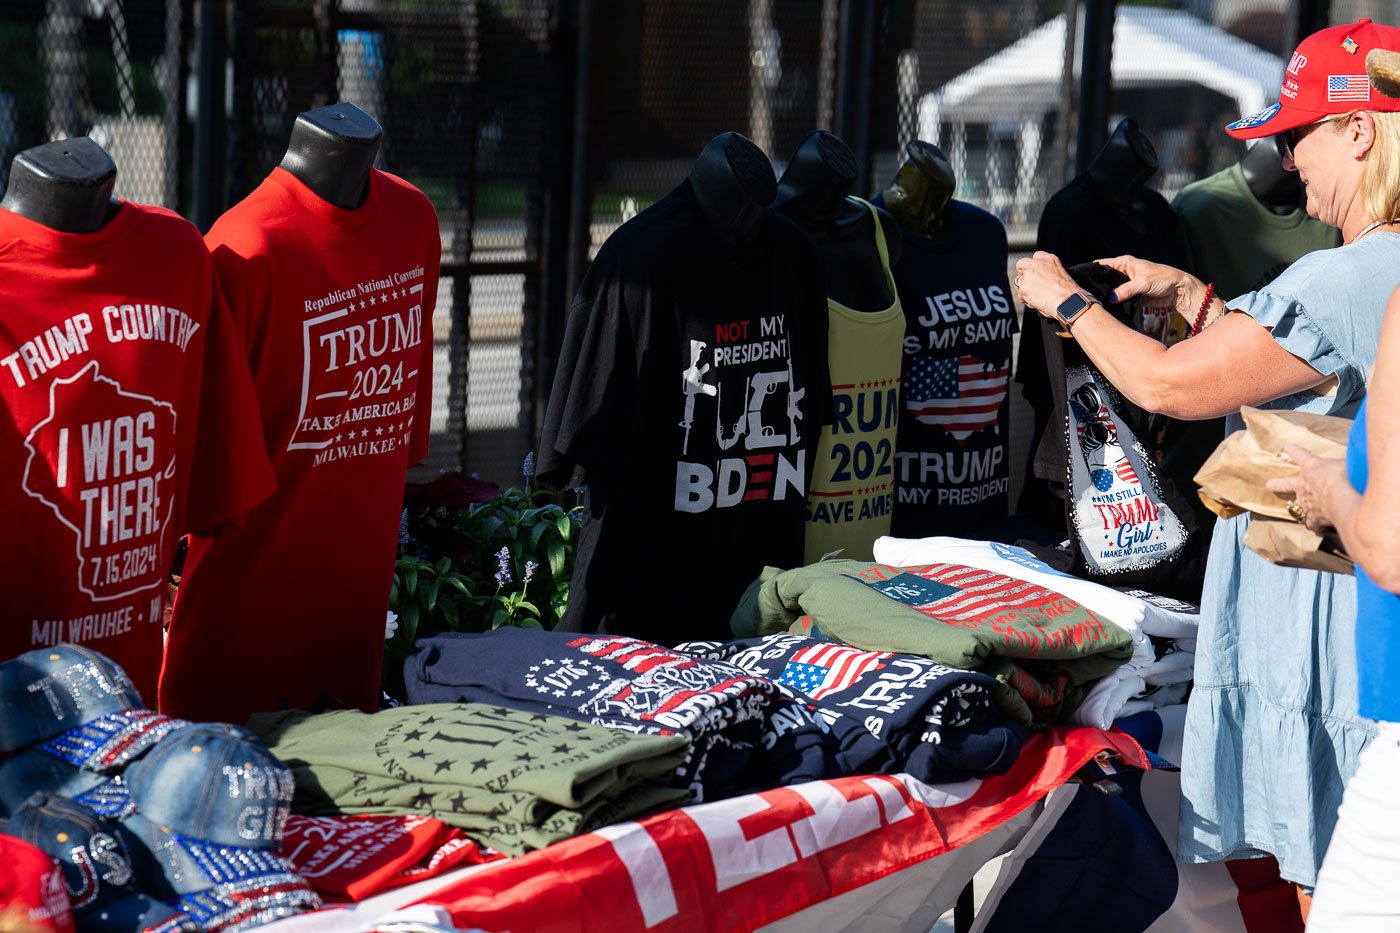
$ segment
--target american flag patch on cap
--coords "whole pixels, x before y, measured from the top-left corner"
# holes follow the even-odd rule
[[[1365,73],[1357,75],[1329,75],[1327,82],[1327,102],[1369,101],[1371,85],[1368,77]]]

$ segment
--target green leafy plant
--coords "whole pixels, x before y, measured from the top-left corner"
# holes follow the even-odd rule
[[[532,489],[533,456],[526,458],[523,487],[500,488],[477,478],[446,472],[429,484],[410,484],[406,490],[398,556],[390,597],[390,618],[386,626],[384,689],[397,698],[403,697],[402,662],[413,653],[416,640],[443,632],[484,632],[506,626],[552,630],[566,609],[582,512],[581,506],[564,508],[550,491]]]
[[[477,581],[495,583],[496,589],[477,596],[483,630],[506,624],[553,629],[566,608],[581,509],[567,510],[552,500],[552,493],[511,487],[492,500],[458,514],[460,531],[476,545],[470,575]]]
[[[389,618],[386,624],[386,643],[382,676],[386,690],[399,699],[403,698],[402,662],[412,654],[418,635],[460,630],[463,608],[471,606],[477,585],[465,575],[454,569],[450,558],[443,557],[434,562],[409,553],[398,558],[390,593]]]

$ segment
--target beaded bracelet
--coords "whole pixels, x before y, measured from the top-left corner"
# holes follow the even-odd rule
[[[1188,336],[1194,336],[1200,332],[1212,299],[1215,287],[1213,283],[1208,283],[1204,299],[1195,320],[1190,329]]]

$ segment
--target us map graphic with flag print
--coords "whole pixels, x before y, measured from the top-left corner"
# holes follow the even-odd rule
[[[1009,373],[1009,357],[997,365],[969,356],[954,358],[917,357],[911,360],[905,383],[908,411],[924,424],[942,425],[949,434],[960,442],[976,431],[989,427],[996,431],[998,412],[1006,396]]]

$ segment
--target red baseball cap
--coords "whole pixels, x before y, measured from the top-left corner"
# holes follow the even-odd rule
[[[1226,125],[1226,131],[1235,138],[1252,139],[1272,135],[1337,114],[1360,110],[1400,112],[1400,99],[1387,97],[1373,90],[1365,65],[1367,53],[1375,47],[1400,52],[1400,28],[1375,24],[1369,19],[1361,19],[1357,23],[1332,27],[1316,32],[1302,41],[1288,63],[1278,102],[1263,110]]]

